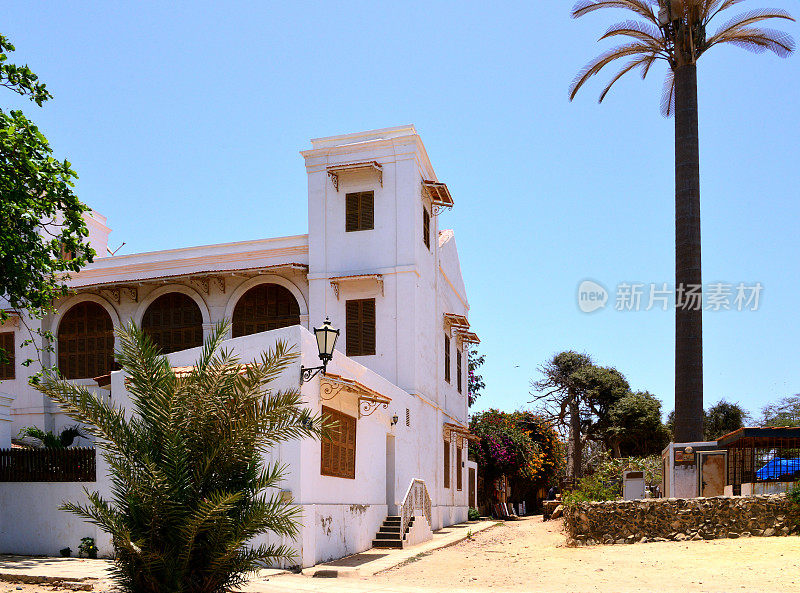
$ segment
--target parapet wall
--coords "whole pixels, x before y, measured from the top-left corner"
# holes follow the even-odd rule
[[[742,497],[723,497],[678,499],[674,498],[627,501],[615,501],[580,503],[564,511],[565,525],[569,541],[574,545],[619,544],[651,541],[715,539],[757,536],[787,535],[798,532],[799,513],[785,494]]]

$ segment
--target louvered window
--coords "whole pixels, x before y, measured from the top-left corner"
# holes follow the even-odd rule
[[[330,408],[322,406],[322,416],[335,423],[335,427],[330,430],[330,438],[323,438],[321,442],[321,474],[328,476],[355,479],[356,438],[356,418]]]
[[[457,382],[457,389],[459,393],[462,393],[462,374],[463,376],[462,367],[462,351],[459,349],[457,349],[456,366],[457,378],[456,376]]]
[[[450,375],[450,338],[446,333],[444,336],[444,375],[445,381],[449,383],[451,378]]]
[[[11,380],[15,378],[15,347],[14,332],[2,332],[0,335],[0,360],[0,380]]]
[[[346,232],[369,230],[374,229],[374,191],[351,193],[346,194]]]
[[[59,325],[57,338],[58,348],[58,367],[61,374],[67,379],[81,379],[98,377],[114,370],[114,345],[113,322],[107,311],[100,304],[90,301],[84,301],[70,308],[63,317]]]
[[[451,472],[450,465],[450,445],[449,441],[444,441],[444,448],[443,452],[444,456],[444,483],[443,481],[444,488],[450,488],[450,476]]]
[[[456,447],[456,489],[461,492],[463,485],[462,458],[462,447]]]
[[[164,354],[195,347],[202,345],[202,315],[198,306],[192,298],[182,293],[173,292],[160,296],[150,304],[146,311],[142,320],[142,328],[161,349]]]
[[[359,299],[357,300],[347,300],[346,305],[346,354],[350,356],[371,355],[376,354],[376,332],[375,299]]]
[[[423,241],[426,247],[426,248],[430,249],[430,215],[427,208],[423,207]]]
[[[239,299],[234,310],[232,332],[233,338],[299,324],[300,320],[300,311],[299,306],[293,294],[285,287],[275,284],[261,284],[250,289]]]

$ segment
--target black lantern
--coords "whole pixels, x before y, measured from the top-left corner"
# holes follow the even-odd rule
[[[314,367],[306,368],[301,366],[301,372],[300,383],[308,381],[321,371],[324,375],[328,363],[332,358],[336,342],[340,333],[340,329],[334,329],[328,317],[321,326],[313,329],[317,342],[319,355],[322,365],[318,367]]]

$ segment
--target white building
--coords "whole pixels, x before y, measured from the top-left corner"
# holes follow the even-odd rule
[[[42,352],[44,365],[57,365],[66,377],[89,385],[121,404],[127,399],[121,372],[113,372],[113,328],[132,320],[146,328],[177,366],[192,364],[203,338],[217,320],[232,319],[231,346],[246,360],[283,338],[301,350],[300,360],[280,380],[287,386],[298,386],[301,365],[318,366],[316,345],[309,330],[328,317],[342,333],[328,374],[301,385],[308,407],[333,414],[355,435],[349,442],[321,444],[310,440],[283,444],[276,453],[292,470],[285,487],[304,512],[304,527],[297,543],[304,566],[368,549],[386,515],[397,515],[413,479],[423,480],[432,504],[426,518],[434,529],[467,519],[468,493],[474,497],[475,465],[466,461],[467,407],[467,344],[478,342],[467,321],[469,308],[452,230],[439,230],[439,212],[453,203],[446,185],[438,181],[421,139],[412,125],[312,140],[312,149],[302,151],[308,177],[309,234],[110,257],[99,257],[69,281],[76,294],[57,304],[57,313],[41,323],[57,337],[53,353]],[[52,554],[88,535],[95,537],[106,554],[110,543],[97,529],[55,509],[63,498],[82,498],[82,483],[0,483],[0,553]],[[15,363],[3,367],[0,388],[0,450],[23,427],[33,425],[57,431],[72,422],[27,382],[37,368],[20,366],[21,361],[37,355],[33,347],[18,348],[28,334],[14,317],[0,329],[4,345],[14,344]],[[88,220],[92,245],[99,255],[105,254],[109,230],[103,217],[94,212]],[[107,490],[100,459],[96,489]],[[416,525],[425,524],[418,509]]]

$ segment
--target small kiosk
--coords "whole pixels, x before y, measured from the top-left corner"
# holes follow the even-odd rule
[[[800,427],[749,427],[739,429],[720,438],[717,442],[720,448],[727,452],[727,477],[725,489],[725,495],[740,495],[771,494],[789,491],[800,477]]]

